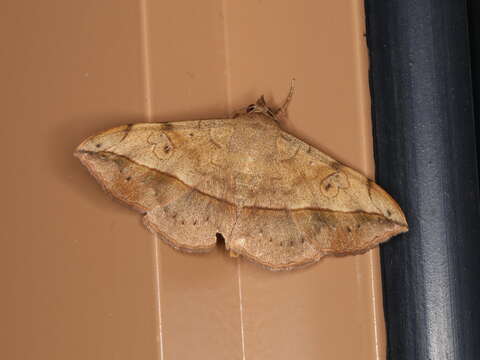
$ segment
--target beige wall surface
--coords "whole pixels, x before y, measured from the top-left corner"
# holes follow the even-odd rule
[[[0,357],[8,360],[88,359],[383,359],[385,346],[378,250],[354,257],[328,258],[309,268],[292,272],[273,273],[240,259],[229,258],[220,247],[208,255],[191,255],[177,252],[153,237],[142,225],[140,216],[106,196],[71,153],[83,137],[116,125],[145,121],[169,121],[223,117],[256,100],[262,93],[276,105],[285,97],[291,78],[297,78],[297,91],[283,128],[372,178],[373,168],[363,7],[360,0],[317,1],[231,0],[184,1],[124,0],[43,1],[7,0],[0,5],[0,35],[2,42],[0,61],[2,128],[0,135],[4,165],[1,180],[2,197],[1,256],[2,291],[0,301],[3,323],[0,329]]]

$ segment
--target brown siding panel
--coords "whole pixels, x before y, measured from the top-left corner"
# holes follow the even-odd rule
[[[2,6],[0,26],[3,47],[1,60],[3,125],[1,141],[4,157],[2,222],[2,274],[7,285],[1,301],[6,320],[0,353],[6,359],[196,359],[384,359],[384,334],[377,249],[361,256],[327,259],[312,267],[289,273],[272,273],[245,261],[227,257],[222,248],[206,255],[182,254],[159,242],[142,227],[140,216],[108,198],[72,155],[73,149],[84,137],[111,126],[140,121],[170,121],[227,116],[263,94],[277,105],[286,95],[291,77],[297,78],[297,91],[284,128],[372,178],[373,166],[363,11],[360,1],[294,2],[268,0],[180,2],[91,0],[79,2],[48,2],[6,1]]]

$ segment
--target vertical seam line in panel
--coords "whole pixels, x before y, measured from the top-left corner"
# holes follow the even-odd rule
[[[144,94],[145,114],[147,123],[152,121],[152,109],[151,70],[149,40],[147,4],[147,0],[140,0],[140,10],[142,54],[143,60]],[[161,312],[160,275],[159,252],[159,240],[157,235],[152,235],[153,251],[154,290],[155,296],[157,330],[158,356],[160,360],[164,360],[162,321]]]
[[[147,0],[140,0],[140,6],[142,46],[143,67],[144,83],[144,100],[146,115],[146,120],[150,123],[152,119],[151,86],[151,67],[150,58],[148,22],[147,5]]]
[[[153,235],[153,245],[154,267],[155,291],[155,295],[157,314],[157,326],[158,332],[157,336],[158,346],[159,359],[162,360],[164,359],[163,343],[163,337],[161,311],[160,285],[160,267],[159,260],[160,256],[159,251],[159,240],[157,235]]]
[[[373,150],[372,140],[371,119],[368,106],[369,100],[368,82],[366,79],[365,69],[367,69],[368,63],[366,48],[366,44],[364,35],[365,31],[365,25],[362,21],[362,15],[364,12],[362,2],[354,0],[352,8],[352,18],[354,26],[353,31],[353,44],[355,53],[356,63],[355,74],[356,72],[355,80],[358,99],[359,115],[362,122],[361,130],[363,150],[362,167],[367,170],[369,176],[374,176],[374,171],[371,164],[373,157],[372,148]],[[380,346],[380,321],[378,312],[379,300],[376,295],[377,287],[375,283],[375,268],[374,251],[370,250],[368,254],[368,263],[370,282],[369,290],[371,297],[371,308],[373,327],[375,359],[380,360],[382,353]]]
[[[227,105],[227,109],[229,117],[232,116],[232,106],[231,83],[231,68],[229,46],[230,42],[228,34],[227,17],[227,5],[226,0],[222,0],[222,5],[223,35],[224,45],[226,89]],[[243,304],[242,287],[241,273],[240,258],[237,258],[236,264],[237,270],[237,280],[238,284],[240,324],[241,337],[242,357],[243,360],[246,360],[245,347],[244,315],[244,308]]]
[[[363,167],[367,172],[368,177],[374,176],[371,163],[373,156],[373,152],[371,122],[369,107],[369,92],[367,76],[364,70],[368,68],[368,62],[364,35],[365,27],[360,18],[360,14],[364,13],[360,2],[353,2],[352,10],[353,10],[352,18],[353,22],[353,42],[355,57],[355,86],[357,95],[357,103],[359,116],[363,126],[361,126],[362,152],[362,162]]]
[[[225,66],[226,88],[227,105],[227,109],[229,117],[232,116],[232,110],[231,87],[231,76],[230,61],[229,44],[229,40],[227,28],[227,5],[225,0],[222,0],[222,4],[223,34],[224,46]]]
[[[239,295],[240,311],[240,323],[241,333],[242,355],[242,359],[244,360],[246,359],[245,348],[244,324],[243,302],[242,289],[242,285],[240,257],[238,257],[237,260],[237,266],[238,288]]]
[[[374,335],[375,339],[375,359],[380,360],[380,353],[379,346],[380,348],[379,339],[379,334],[378,329],[379,327],[377,311],[376,307],[377,305],[376,289],[374,279],[374,273],[373,266],[374,262],[373,257],[373,250],[370,250],[368,255],[369,259],[370,267],[369,265],[370,273],[370,288],[372,300],[373,305],[372,306]]]

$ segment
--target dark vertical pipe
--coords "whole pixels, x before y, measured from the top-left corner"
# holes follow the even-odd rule
[[[480,146],[479,142],[480,138],[480,2],[477,0],[467,0],[468,7],[469,27],[470,50],[471,54],[472,81],[473,83],[473,98],[476,130],[477,148],[477,162],[480,169]]]
[[[467,8],[464,1],[445,0],[431,1],[407,0],[366,0],[367,34],[370,56],[370,77],[377,181],[397,199],[406,213],[411,232],[394,239],[381,247],[385,312],[387,324],[389,359],[456,359],[480,359],[480,233],[479,197],[468,36]]]

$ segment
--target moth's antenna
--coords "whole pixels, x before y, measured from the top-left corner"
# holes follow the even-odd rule
[[[275,116],[277,116],[282,113],[286,115],[286,112],[289,105],[293,97],[295,90],[295,78],[292,78],[290,87],[289,92],[282,106],[275,112]]]

